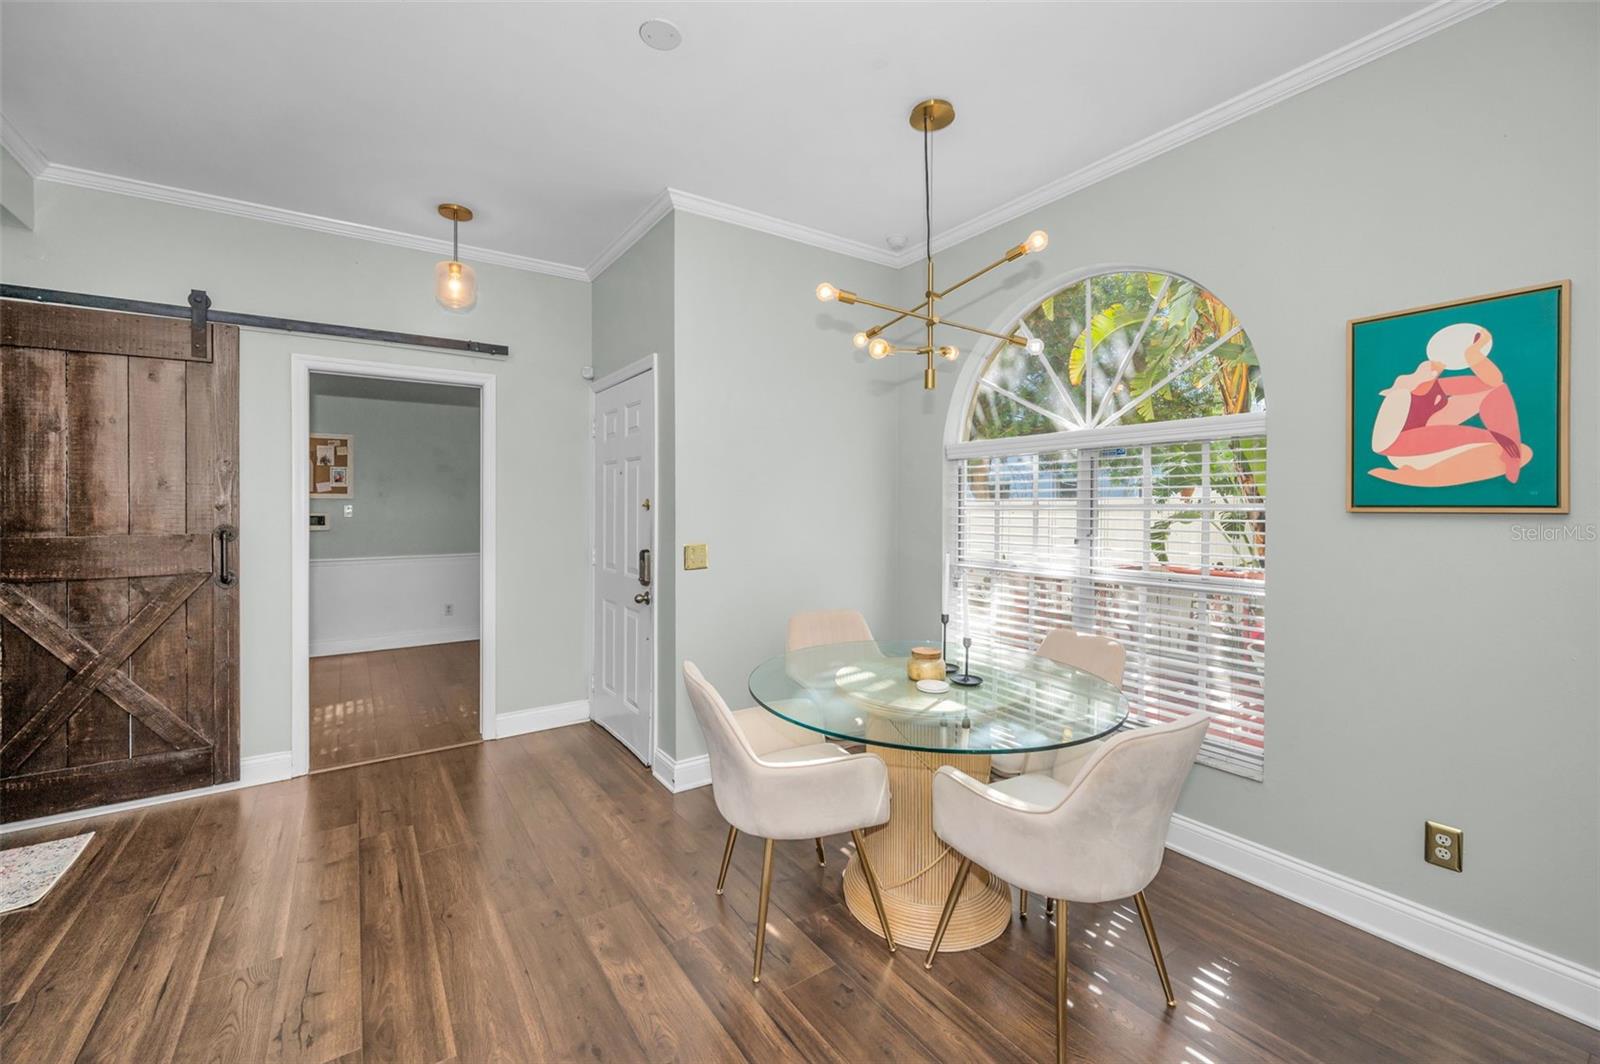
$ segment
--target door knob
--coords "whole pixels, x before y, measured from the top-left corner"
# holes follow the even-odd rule
[[[651,592],[648,590],[633,595],[633,599],[636,604],[649,605],[652,600]]]

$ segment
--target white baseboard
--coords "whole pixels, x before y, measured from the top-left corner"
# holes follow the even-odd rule
[[[658,748],[654,752],[652,760],[652,775],[671,792],[680,793],[711,784],[708,754],[677,761]]]
[[[237,781],[208,787],[191,789],[119,803],[94,807],[0,825],[0,836],[30,829],[133,810],[285,780],[292,777],[291,754],[287,751],[244,757],[240,764],[241,778]]]
[[[590,708],[587,699],[503,713],[496,716],[496,738],[504,738],[584,722],[590,719]]]
[[[447,643],[479,640],[479,631],[476,624],[469,625],[382,633],[363,637],[311,641],[308,655],[315,657],[368,652]]]
[[[1174,816],[1167,842],[1169,848],[1575,1020],[1600,1029],[1600,972],[1399,896],[1183,816]]]

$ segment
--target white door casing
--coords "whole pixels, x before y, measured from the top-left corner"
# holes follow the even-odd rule
[[[592,717],[646,763],[650,763],[654,706],[654,572],[655,408],[653,371],[645,371],[596,392],[594,420],[594,616]],[[644,552],[649,552],[648,573],[640,574]]]

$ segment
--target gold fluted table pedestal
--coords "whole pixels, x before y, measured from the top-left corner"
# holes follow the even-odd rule
[[[890,821],[864,835],[871,863],[879,878],[885,910],[897,945],[922,949],[930,946],[960,858],[933,834],[932,779],[939,766],[951,765],[978,779],[988,781],[990,760],[989,755],[961,755],[874,747],[887,766],[892,799]],[[976,948],[1002,935],[1012,917],[1009,888],[975,866],[968,878],[941,947],[941,953]],[[877,915],[860,862],[852,856],[844,871],[843,892],[849,911],[867,928],[882,937]]]

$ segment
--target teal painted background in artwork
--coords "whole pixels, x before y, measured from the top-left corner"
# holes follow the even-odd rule
[[[1358,506],[1558,507],[1561,472],[1559,446],[1560,386],[1560,287],[1549,288],[1356,324],[1352,331],[1352,501]],[[1489,358],[1501,370],[1516,406],[1523,442],[1532,449],[1532,456],[1515,485],[1503,477],[1459,486],[1425,488],[1393,483],[1371,476],[1369,469],[1392,466],[1388,459],[1371,451],[1371,426],[1382,401],[1381,390],[1391,386],[1397,376],[1413,372],[1426,358],[1426,344],[1439,328],[1466,321],[1485,327],[1494,338]],[[1466,372],[1446,370],[1446,377]],[[1480,425],[1474,416],[1466,425]]]

